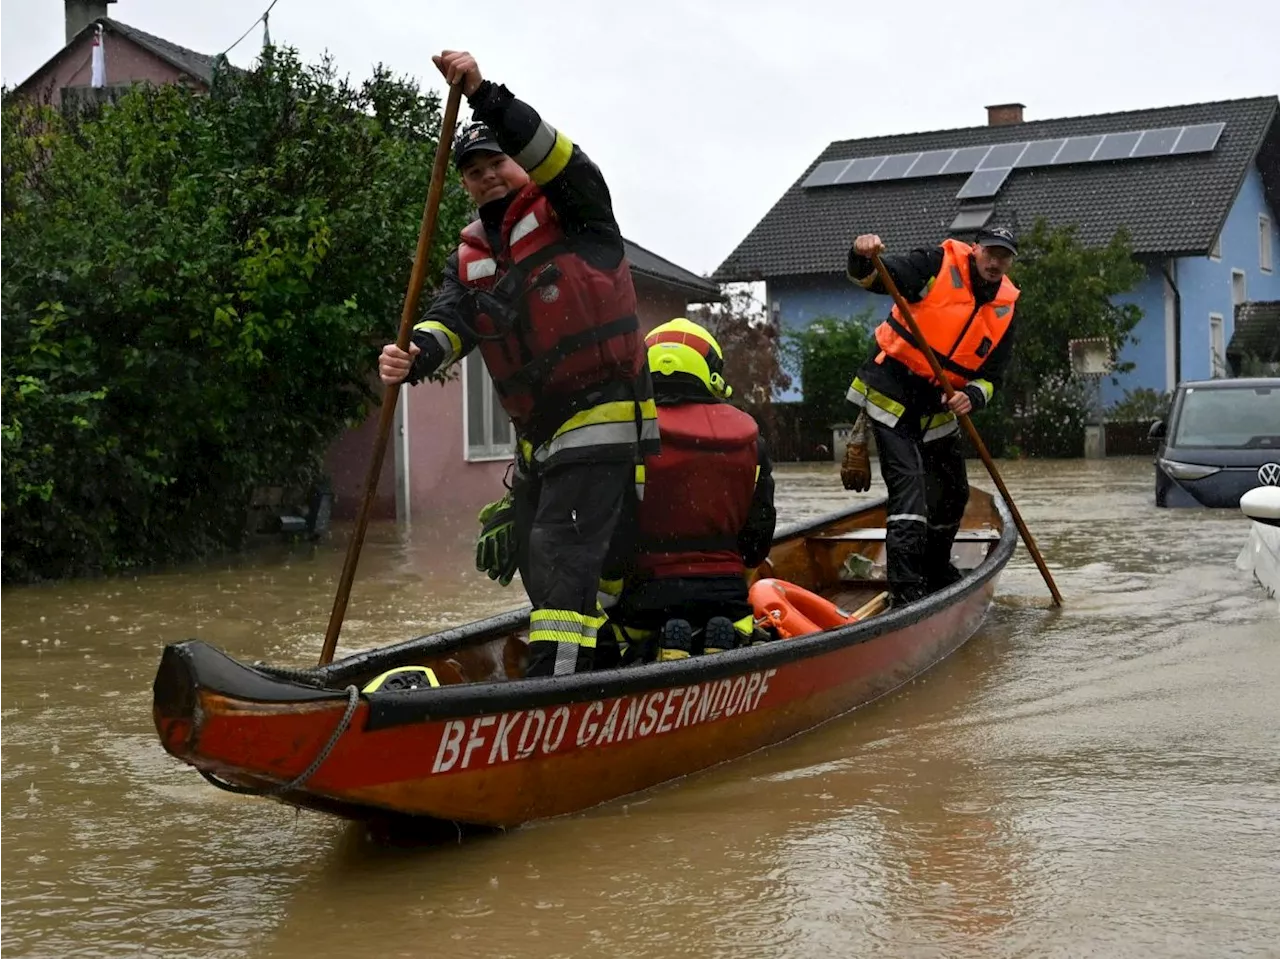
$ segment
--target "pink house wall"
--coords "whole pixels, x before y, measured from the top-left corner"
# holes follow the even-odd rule
[[[401,397],[408,400],[411,520],[415,525],[424,521],[474,524],[477,509],[501,495],[501,484],[509,461],[469,462],[465,459],[462,384],[460,374],[444,384],[428,383],[402,388]],[[362,425],[344,434],[330,449],[325,460],[333,482],[335,518],[353,518],[357,512],[370,459],[380,411],[375,407]],[[684,313],[688,307],[684,294],[644,277],[636,277],[638,315],[643,333]],[[394,454],[389,442],[379,479],[372,517],[386,519],[395,517]]]
[[[203,84],[124,37],[107,30],[104,37],[106,76],[106,85],[124,85],[132,82],[175,83],[185,80],[203,88]],[[61,88],[68,86],[90,86],[91,79],[92,34],[86,33],[61,52],[51,63],[23,83],[24,92],[38,100],[48,94],[51,103],[58,104],[61,100]]]

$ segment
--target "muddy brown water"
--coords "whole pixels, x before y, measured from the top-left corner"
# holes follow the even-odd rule
[[[176,573],[3,591],[3,952],[5,956],[148,957],[668,957],[1280,956],[1280,610],[1232,564],[1248,529],[1239,513],[1155,510],[1149,460],[1005,463],[1007,480],[1068,601],[1052,613],[1035,568],[1020,548],[981,631],[956,655],[894,695],[788,743],[627,800],[500,835],[432,846],[370,835],[363,827],[217,791],[159,749],[150,718],[150,686],[163,642],[198,635],[242,658],[305,665],[317,656],[345,548],[339,540]],[[520,603],[518,585],[504,591],[470,569],[473,517],[447,517],[404,536],[390,526],[370,530],[339,651],[395,641]],[[832,465],[780,467],[780,505],[784,520],[822,513],[846,501]]]

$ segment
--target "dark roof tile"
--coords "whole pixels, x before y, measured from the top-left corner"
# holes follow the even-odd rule
[[[794,275],[843,273],[849,241],[859,232],[878,232],[892,250],[929,245],[944,237],[961,206],[955,195],[965,175],[803,190],[801,184],[819,162],[829,160],[1222,121],[1227,124],[1213,153],[1071,166],[1014,170],[996,198],[992,222],[1011,222],[1025,230],[1040,216],[1054,226],[1076,223],[1084,243],[1105,243],[1121,225],[1128,228],[1135,253],[1175,255],[1208,252],[1249,168],[1266,138],[1280,137],[1276,97],[1257,98],[1101,115],[841,141],[829,145],[712,275],[722,282]]]
[[[666,259],[631,241],[624,238],[626,256],[633,272],[678,288],[691,298],[691,302],[715,302],[721,300],[721,292],[717,284],[686,269]]]
[[[102,18],[102,23],[108,28],[131,40],[190,76],[199,80],[206,85],[212,85],[215,66],[221,55],[208,55],[191,50],[112,18]]]

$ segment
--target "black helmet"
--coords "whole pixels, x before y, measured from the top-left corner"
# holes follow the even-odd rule
[[[473,154],[480,152],[499,154],[504,152],[493,133],[485,124],[478,122],[472,122],[462,129],[455,139],[453,154],[453,160],[456,167],[460,169],[464,160]]]

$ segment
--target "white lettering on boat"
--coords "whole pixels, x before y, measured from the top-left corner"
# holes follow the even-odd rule
[[[770,669],[738,677],[567,706],[559,706],[550,712],[538,709],[444,721],[431,773],[453,772],[511,762],[645,739],[732,717],[745,715],[758,709],[769,690],[769,681],[778,671]]]

